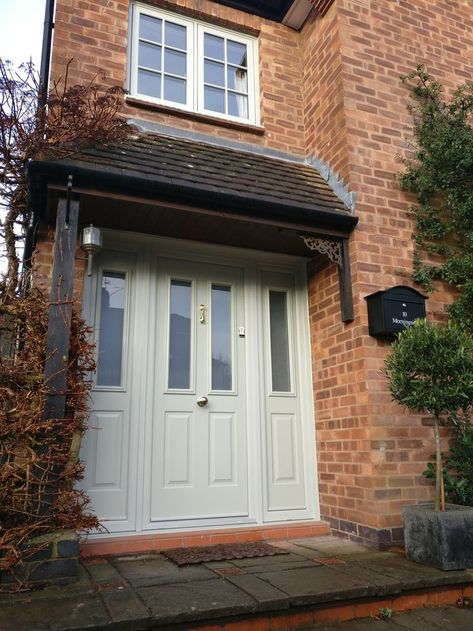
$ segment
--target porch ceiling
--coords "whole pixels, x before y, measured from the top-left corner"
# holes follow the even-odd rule
[[[135,135],[116,146],[90,148],[79,152],[72,158],[30,163],[29,173],[32,182],[39,178],[50,187],[64,188],[69,175],[73,175],[74,191],[93,192],[94,196],[124,198],[159,205],[162,213],[164,208],[211,215],[226,220],[235,219],[299,231],[308,230],[334,236],[348,236],[357,223],[357,218],[350,214],[315,168],[305,164],[210,144],[162,135]],[[128,211],[128,220],[132,220],[132,212]]]

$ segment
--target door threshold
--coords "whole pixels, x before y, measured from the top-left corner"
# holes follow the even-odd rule
[[[266,540],[273,540],[304,537],[324,536],[330,534],[330,525],[324,521],[308,521],[277,523],[258,525],[241,525],[237,527],[223,527],[206,530],[189,530],[171,533],[167,531],[118,535],[88,540],[81,543],[81,556],[86,557],[135,553],[156,552],[171,548],[213,545],[221,543],[237,543]]]

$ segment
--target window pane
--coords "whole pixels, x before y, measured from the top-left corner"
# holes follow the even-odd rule
[[[147,15],[142,14],[140,15],[139,36],[141,38],[150,40],[154,42],[161,43],[162,41],[162,20],[157,18],[152,17]]]
[[[190,389],[190,384],[191,334],[191,317],[192,295],[192,286],[190,282],[171,280],[170,303],[169,342],[169,368],[168,387],[174,389]]]
[[[242,118],[248,118],[248,97],[246,96],[232,93],[228,93],[228,114],[234,116]]]
[[[211,300],[211,321],[212,375],[212,390],[232,390],[232,339],[231,332],[232,328],[231,307],[231,288],[226,286],[212,285]]]
[[[205,60],[204,65],[204,82],[225,87],[225,68],[224,64],[216,62]]]
[[[156,45],[143,42],[139,42],[139,58],[138,62],[139,66],[144,67],[150,68],[157,71],[161,71],[161,53],[162,49],[161,46],[156,46]]]
[[[125,274],[106,272],[102,277],[101,300],[100,310],[97,370],[97,386],[120,386],[122,382],[122,365],[125,299]]]
[[[158,98],[161,98],[161,75],[150,71],[139,69],[138,74],[138,93]]]
[[[175,74],[184,77],[186,76],[186,54],[167,49],[165,49],[164,60],[164,68],[166,73]]]
[[[208,34],[205,34],[204,39],[204,56],[219,60],[224,61],[224,40],[223,38]]]
[[[247,67],[247,46],[241,43],[227,40],[227,63]]]
[[[185,80],[173,78],[174,77],[164,76],[164,99],[177,103],[186,104],[186,82]]]
[[[224,90],[214,88],[206,87],[204,89],[204,105],[205,109],[221,113],[225,113],[225,94]]]
[[[187,50],[186,39],[186,27],[166,21],[165,26],[165,44],[182,50]]]
[[[227,87],[230,89],[235,90],[239,92],[248,93],[248,75],[247,70],[230,66],[227,69]]]
[[[287,315],[287,292],[269,291],[270,329],[271,362],[272,384],[272,390],[276,392],[291,392],[291,387],[288,326]]]

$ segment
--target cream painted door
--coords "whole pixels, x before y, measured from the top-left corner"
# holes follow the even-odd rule
[[[82,441],[81,456],[86,465],[81,487],[91,499],[91,506],[103,524],[110,532],[135,530],[135,514],[136,459],[129,458],[136,448],[136,420],[135,398],[133,394],[133,377],[136,372],[137,338],[135,327],[135,311],[136,293],[135,288],[136,264],[135,255],[103,253],[98,259],[96,270],[88,290],[89,304],[88,320],[93,326],[96,345],[97,368],[91,393],[91,412],[88,422],[89,428]]]
[[[162,258],[158,260],[156,321],[155,382],[152,420],[150,506],[150,522],[160,522],[232,517],[248,515],[247,418],[245,372],[245,336],[243,270],[237,267],[192,263]]]

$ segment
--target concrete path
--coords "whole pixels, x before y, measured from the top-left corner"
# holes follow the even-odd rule
[[[160,554],[88,559],[82,567],[78,583],[65,587],[12,595],[0,595],[0,631],[32,631],[110,629],[139,630],[177,625],[185,629],[217,625],[224,629],[230,622],[258,618],[258,629],[275,627],[272,621],[278,619],[279,630],[313,622],[321,609],[344,605],[358,617],[378,614],[382,604],[401,602],[404,609],[423,604],[418,591],[435,590],[437,601],[447,589],[447,596],[462,594],[465,585],[473,595],[473,574],[467,571],[444,572],[407,561],[399,554],[374,551],[330,536],[270,543],[286,548],[288,554],[250,559],[216,562],[180,568]],[[377,620],[357,622],[353,628],[368,629],[398,629],[401,621],[410,619],[399,616],[387,622]],[[473,609],[452,609],[448,615],[473,616]],[[456,624],[451,628],[468,629],[464,622]],[[341,625],[333,628],[348,629],[352,627]],[[281,616],[287,616],[287,627],[282,620]],[[320,624],[313,629],[324,629]]]
[[[326,625],[306,626],[304,631],[441,631],[473,631],[473,609],[459,609],[455,607],[442,607],[444,608],[424,609],[394,615],[387,620],[373,619],[366,618],[364,619]]]

